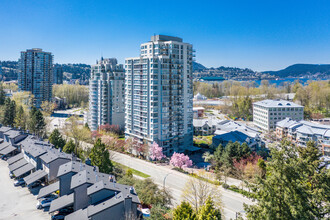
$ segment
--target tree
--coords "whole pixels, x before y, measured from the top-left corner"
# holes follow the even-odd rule
[[[30,112],[30,117],[28,123],[28,127],[32,133],[33,133],[39,136],[43,136],[43,135],[45,132],[45,127],[46,125],[45,120],[40,110],[33,106],[32,105]]]
[[[221,211],[215,207],[215,206],[211,197],[208,197],[204,205],[200,208],[198,213],[197,215],[197,219],[200,220],[221,220]]]
[[[183,200],[189,202],[197,213],[200,207],[204,205],[208,197],[209,197],[214,201],[217,207],[221,207],[222,206],[221,197],[221,193],[217,186],[201,179],[200,178],[190,177],[187,181],[183,190],[182,197]],[[207,179],[211,179],[211,177],[209,173],[202,171],[198,173],[198,176],[201,176]]]
[[[16,114],[14,122],[15,126],[25,130],[26,126],[26,116],[24,111],[23,106],[19,105],[16,111]]]
[[[37,109],[37,110],[33,116],[32,120],[36,121],[35,122],[34,125],[35,123],[35,133],[39,136],[43,136],[44,132],[45,134],[45,130],[44,130],[46,125],[45,120],[43,115],[39,109]]]
[[[55,128],[49,137],[49,139],[50,143],[51,143],[57,148],[62,148],[64,147],[66,143],[58,129],[56,127],[56,130]]]
[[[14,121],[16,114],[16,105],[15,101],[10,99],[11,98],[7,98],[5,101],[4,117],[3,122],[4,125],[13,127],[14,125]]]
[[[71,139],[69,139],[66,143],[63,148],[63,152],[68,153],[73,153],[75,150],[75,145],[73,140]]]
[[[172,197],[168,191],[159,188],[157,184],[154,183],[152,179],[146,178],[148,179],[141,180],[137,180],[135,184],[134,183],[134,187],[137,193],[142,204],[149,205],[161,205],[167,207],[171,205],[172,201]]]
[[[149,150],[150,154],[150,158],[153,160],[162,160],[160,159],[165,158],[165,156],[162,151],[163,151],[163,148],[159,146],[156,142],[152,142],[154,143],[151,145]]]
[[[108,150],[106,148],[105,144],[102,143],[100,139],[97,139],[96,143],[95,143],[93,149],[92,147],[91,152],[89,156],[91,160],[92,164],[99,167],[100,172],[107,173],[108,173],[112,172],[113,168],[113,165],[110,159],[110,155]]]
[[[154,220],[166,220],[171,219],[170,216],[170,211],[172,211],[168,208],[161,205],[154,205],[153,207],[152,205],[150,217],[147,219]]]
[[[173,220],[197,220],[196,215],[190,204],[190,203],[183,201],[180,205],[175,208],[173,212]]]
[[[72,137],[74,141],[76,149],[75,150],[75,154],[78,155],[79,148],[83,141],[84,142],[89,141],[91,137],[91,133],[90,130],[81,125],[79,125],[79,119],[77,116],[73,116],[69,118],[69,122],[67,123],[65,128],[64,131],[66,136],[68,137]]]
[[[283,141],[280,146],[271,148],[271,160],[267,163],[266,170],[266,174],[265,179],[257,176],[255,183],[249,186],[255,194],[256,204],[249,206],[245,205],[248,219],[326,219],[330,211],[330,172],[323,166],[322,168],[318,151],[312,143],[308,143],[307,147],[303,148],[292,146],[288,141]]]
[[[55,103],[47,101],[43,101],[41,105],[41,108],[44,115],[49,116],[52,114],[56,106],[55,107]]]
[[[6,97],[6,95],[2,85],[0,87],[0,105],[4,105]]]
[[[192,166],[192,162],[189,157],[190,156],[185,155],[182,153],[177,153],[175,152],[172,156],[170,160],[170,164],[176,167],[179,167],[180,169],[190,167]]]

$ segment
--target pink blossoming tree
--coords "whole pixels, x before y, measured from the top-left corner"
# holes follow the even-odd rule
[[[179,167],[180,169],[190,167],[192,166],[192,162],[189,157],[189,156],[182,154],[184,153],[179,154],[181,153],[174,153],[171,158],[170,160],[170,164],[176,167]]]
[[[163,150],[162,147],[160,147],[156,142],[152,142],[154,143],[150,146],[149,152],[150,154],[150,158],[153,160],[162,160],[160,159],[165,158],[165,156],[162,151]]]

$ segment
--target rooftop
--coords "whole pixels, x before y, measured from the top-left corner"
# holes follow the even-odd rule
[[[155,36],[151,36],[151,40],[152,42],[159,41],[173,41],[182,42],[183,40],[182,38],[170,36],[164,35],[153,35]]]
[[[70,160],[72,159],[72,155],[64,153],[65,152],[62,152],[58,149],[53,148],[53,149],[51,148],[47,151],[48,152],[40,157],[45,163],[49,163],[55,160],[60,158],[62,159],[66,159]]]
[[[93,184],[97,182],[102,180],[106,181],[110,181],[108,180],[112,177],[108,174],[100,173],[96,171],[84,170],[83,170],[72,176],[71,185],[71,189],[73,189],[77,187],[86,183]]]
[[[284,100],[272,100],[266,99],[268,100],[264,100],[253,103],[253,105],[256,105],[266,107],[275,107],[273,108],[278,107],[303,107],[303,106],[296,104],[296,103]]]
[[[94,170],[94,167],[78,161],[71,161],[61,165],[59,168],[57,176],[58,177],[62,176],[70,172],[77,173],[84,170],[87,170],[91,172]],[[98,168],[95,169],[98,170]]]

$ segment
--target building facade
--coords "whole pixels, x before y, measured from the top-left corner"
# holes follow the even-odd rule
[[[174,152],[182,152],[189,149],[193,144],[193,105],[192,101],[193,97],[192,64],[194,52],[191,44],[183,42],[181,38],[161,35],[156,35],[151,37],[151,41],[141,44],[139,57],[126,59],[125,64],[126,75],[125,82],[125,88],[126,92],[125,97],[126,102],[125,115],[125,136],[135,138],[141,142],[157,142],[163,149],[164,154],[170,155]]]
[[[294,120],[298,121],[303,120],[303,113],[304,107],[295,103],[283,100],[265,100],[253,103],[253,121],[254,125],[263,130],[268,131],[276,129],[276,123],[288,117],[292,118]]]
[[[34,49],[30,49],[21,52],[21,56],[19,60],[19,68],[20,70],[18,76],[18,86],[20,91],[27,91],[31,92],[34,96],[34,105],[39,108],[43,101],[51,101],[52,95],[53,73],[53,55],[49,52],[45,52],[40,49],[35,48]]]
[[[283,120],[276,123],[276,138],[281,139],[286,138],[294,144],[304,147],[307,146],[307,141],[314,141],[319,148],[325,156],[330,156],[330,126],[312,122],[302,120],[298,121],[292,120],[291,118],[287,118]]]
[[[63,70],[61,66],[57,64],[53,66],[53,84],[63,84]]]
[[[101,60],[97,62],[97,64],[92,66],[91,71],[91,77],[89,83],[89,103],[88,124],[91,130],[97,130],[100,125],[110,124],[111,125],[118,125],[122,129],[124,129],[125,117],[125,108],[124,91],[125,77],[123,65],[117,63],[117,59],[113,58],[109,59],[105,59],[101,58]]]

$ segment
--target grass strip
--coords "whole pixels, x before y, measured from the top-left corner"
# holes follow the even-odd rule
[[[113,161],[111,162],[115,165],[113,166],[117,166],[125,170],[131,169],[134,176],[135,175],[140,176],[140,177],[147,178],[151,176],[142,172],[129,167],[119,163]]]

